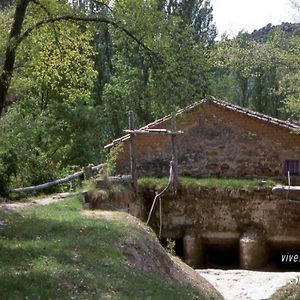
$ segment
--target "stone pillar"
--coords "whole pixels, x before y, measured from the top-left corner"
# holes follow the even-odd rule
[[[244,269],[251,270],[255,270],[264,267],[268,262],[268,249],[267,245],[266,240],[263,235],[257,232],[245,232],[240,239],[239,243],[240,245],[240,267]]]
[[[202,237],[197,236],[194,231],[189,231],[187,232],[186,232],[183,238],[183,249],[184,259],[185,263],[194,268],[198,268],[202,266],[203,264],[203,244],[201,238]]]

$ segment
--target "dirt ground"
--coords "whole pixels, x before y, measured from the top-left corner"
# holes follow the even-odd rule
[[[264,272],[241,270],[230,270],[208,269],[196,270],[196,272],[206,279],[224,296],[225,300],[258,300],[269,299],[270,297],[276,290],[285,285],[290,281],[294,282],[300,278],[300,272]]]
[[[26,207],[30,205],[38,204],[43,205],[47,205],[64,199],[76,195],[76,193],[72,193],[67,192],[63,193],[60,193],[52,195],[47,196],[43,196],[39,198],[31,199],[25,202],[15,201],[6,201],[0,202],[0,209],[5,210],[10,210],[21,209]]]

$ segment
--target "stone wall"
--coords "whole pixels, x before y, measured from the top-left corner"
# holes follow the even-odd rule
[[[179,173],[183,175],[198,177],[212,176],[223,177],[252,178],[273,178],[284,180],[286,176],[284,172],[284,166],[285,160],[300,160],[300,135],[290,132],[289,128],[284,128],[270,122],[263,121],[213,104],[206,103],[178,117],[178,128],[184,131],[183,135],[179,136],[177,141],[178,149]],[[171,156],[170,138],[163,136],[137,135],[137,152],[138,172],[140,176],[164,176],[168,175]],[[118,169],[120,173],[129,173],[129,145],[128,140],[123,143],[123,151],[119,154]],[[169,120],[153,128],[170,128]],[[299,183],[299,177],[293,179],[293,184]]]
[[[233,188],[199,187],[182,187],[176,196],[171,191],[162,197],[162,240],[169,238],[181,242],[181,252],[183,259],[190,265],[197,268],[212,266],[206,265],[207,257],[211,253],[218,259],[225,260],[234,258],[238,263],[234,266],[249,269],[260,269],[269,264],[272,253],[290,253],[294,250],[299,251],[300,247],[300,190],[290,199],[285,190],[273,192],[271,188],[243,188],[239,189]],[[144,186],[139,188],[141,193],[137,196],[129,189],[116,192],[99,190],[87,193],[85,199],[90,208],[110,209],[127,211],[145,221],[148,216],[155,194],[157,186]],[[159,233],[159,216],[157,203],[149,224],[155,232]]]
[[[298,195],[299,201],[295,200],[290,200],[280,194],[274,194],[271,188],[254,188],[230,189],[210,187],[183,187],[178,195],[170,193],[163,197],[162,204],[164,224],[163,228],[166,235],[176,238],[182,237],[184,232],[190,228],[197,229],[198,232],[209,234],[209,233],[226,232],[228,236],[232,233],[241,234],[250,228],[258,230],[271,239],[281,236],[300,237],[300,195]],[[144,205],[146,214],[150,209],[155,193],[155,186],[152,187],[145,187],[142,191],[142,198],[145,202]],[[152,227],[156,228],[158,220],[158,214],[153,219]]]
[[[227,189],[207,187],[183,188],[177,196],[170,193],[163,197],[162,202],[163,221],[162,232],[162,238],[182,239],[185,254],[184,259],[191,265],[198,268],[204,263],[202,259],[205,245],[217,245],[218,247],[236,245],[240,244],[239,248],[240,258],[240,267],[250,269],[258,269],[265,266],[268,262],[269,249],[281,249],[285,251],[300,250],[300,191],[298,195],[298,200],[291,200],[284,195],[278,193],[274,194],[270,188],[242,189]],[[144,220],[149,211],[155,194],[155,186],[142,189],[144,202]],[[158,208],[156,210],[150,224],[153,229],[158,232],[159,222]]]

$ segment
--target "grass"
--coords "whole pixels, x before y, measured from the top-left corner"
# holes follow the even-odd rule
[[[290,283],[276,291],[272,296],[270,299],[271,300],[300,300],[300,284],[298,283]]]
[[[240,188],[271,187],[276,184],[273,180],[264,180],[264,181],[256,179],[243,179],[221,178],[200,178],[184,177],[180,177],[180,183],[185,186],[197,187],[199,186],[212,187],[235,188]],[[151,177],[145,177],[139,179],[139,184],[143,186],[144,185],[162,186],[166,186],[168,182],[168,178],[166,177],[161,178]]]
[[[120,244],[132,234],[144,235],[142,231],[132,225],[127,225],[118,221],[108,221],[102,218],[91,218],[81,214],[81,198],[73,198],[45,206],[33,205],[17,212],[10,212],[0,211],[0,299],[21,299],[195,299],[199,294],[193,289],[185,285],[170,283],[158,275],[152,274],[143,274],[127,265]]]

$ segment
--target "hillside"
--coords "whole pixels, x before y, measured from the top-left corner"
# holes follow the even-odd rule
[[[178,259],[170,256],[164,250],[151,230],[135,218],[125,213],[82,211],[81,199],[75,198],[61,201],[54,204],[42,206],[38,205],[32,205],[26,208],[13,211],[0,210],[0,247],[1,251],[0,264],[0,299],[217,299],[221,298],[213,287]]]
[[[251,33],[247,33],[246,35],[252,39],[256,41],[260,41],[262,42],[266,41],[267,37],[271,30],[279,29],[286,33],[287,36],[290,37],[295,34],[300,35],[300,23],[292,23],[284,22],[279,25],[273,25],[270,23],[263,27],[259,29],[255,30]]]

